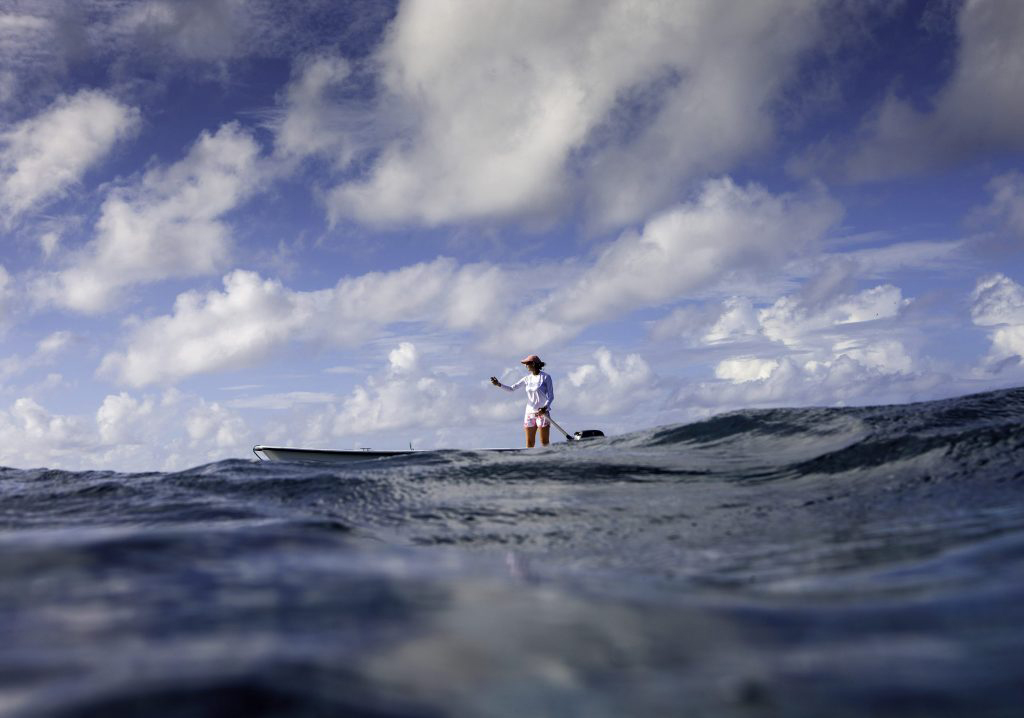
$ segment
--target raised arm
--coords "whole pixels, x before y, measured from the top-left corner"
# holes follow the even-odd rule
[[[496,377],[492,376],[490,380],[493,385],[505,390],[509,392],[514,392],[517,388],[523,384],[524,380],[522,379],[516,382],[512,385],[505,385],[500,382]]]

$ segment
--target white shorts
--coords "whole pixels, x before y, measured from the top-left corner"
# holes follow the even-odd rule
[[[536,414],[528,410],[525,415],[524,420],[524,427],[527,428],[538,427],[542,428],[550,426],[549,418],[547,414]]]

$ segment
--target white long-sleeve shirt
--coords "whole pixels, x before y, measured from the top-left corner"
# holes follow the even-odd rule
[[[549,408],[554,398],[553,385],[551,378],[546,372],[541,371],[536,375],[530,373],[511,385],[499,384],[500,388],[512,392],[522,386],[525,390],[527,395],[526,413],[532,414],[543,408]]]

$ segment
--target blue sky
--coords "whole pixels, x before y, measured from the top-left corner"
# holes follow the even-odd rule
[[[253,443],[333,447],[421,448],[519,445],[522,401],[490,388],[488,376],[518,377],[522,355],[539,353],[556,381],[555,417],[566,427],[622,432],[750,407],[908,402],[1020,384],[1024,351],[1024,4],[1011,0],[907,2],[624,2],[272,2],[268,0],[145,0],[62,2],[0,2],[0,465],[167,470],[248,453]]]

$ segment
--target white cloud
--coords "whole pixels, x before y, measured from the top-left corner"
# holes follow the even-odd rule
[[[931,169],[975,155],[1024,150],[1024,44],[1020,40],[1024,33],[1024,5],[1016,0],[971,0],[963,4],[958,23],[959,44],[956,68],[949,82],[930,102],[928,110],[918,110],[909,101],[891,95],[866,124],[862,144],[849,159],[847,170],[854,179],[880,179]]]
[[[177,470],[230,456],[245,457],[250,450],[252,433],[238,414],[222,405],[170,389],[159,396],[134,396],[125,392],[105,397],[93,415],[66,415],[52,412],[32,398],[21,397],[6,408],[0,408],[0,430],[6,439],[0,446],[0,465],[24,467],[37,466],[72,469]]]
[[[530,315],[547,317],[547,327],[530,324],[521,330],[520,344],[531,338],[535,346],[543,346],[546,332],[549,340],[570,335],[581,326],[620,315],[633,309],[662,305],[742,271],[762,272],[778,266],[787,258],[812,246],[839,216],[839,208],[826,197],[774,196],[758,186],[739,187],[728,178],[707,182],[697,200],[667,211],[649,220],[640,233],[628,231],[601,251],[593,265],[564,281],[564,285],[529,311]]]
[[[368,377],[364,384],[356,387],[331,414],[331,435],[337,437],[358,436],[373,432],[383,432],[420,427],[447,427],[454,422],[462,423],[468,420],[473,402],[467,401],[464,395],[464,387],[444,376],[420,366],[418,348],[411,342],[402,342],[388,353],[389,368],[380,374]]]
[[[738,371],[717,381],[698,382],[687,386],[676,394],[673,403],[693,415],[737,409],[785,405],[798,406],[820,406],[914,401],[933,396],[940,387],[951,387],[948,377],[934,372],[894,372],[864,363],[846,352],[828,361],[801,361],[795,357],[785,357],[775,360],[760,360],[749,358],[748,371]]]
[[[915,364],[906,345],[908,334],[906,328],[888,326],[911,301],[902,297],[901,289],[890,285],[881,285],[854,293],[819,294],[812,282],[802,295],[788,295],[780,298],[771,305],[757,311],[759,335],[773,343],[764,349],[770,356],[732,358],[720,361],[716,369],[717,378],[740,382],[769,379],[778,369],[787,372],[794,368],[814,374],[837,365],[843,359],[851,360],[863,369],[885,374],[911,374]],[[794,357],[792,366],[779,364],[781,354]],[[752,335],[748,331],[732,340],[749,341]],[[718,338],[717,344],[728,344],[729,338]],[[779,343],[786,348],[781,352]]]
[[[189,411],[185,420],[185,428],[191,446],[199,446],[206,445],[217,451],[233,450],[237,452],[251,440],[251,436],[243,419],[230,410],[216,402],[210,403],[204,400],[200,402]]]
[[[947,270],[950,265],[962,258],[965,242],[961,240],[951,241],[926,241],[900,242],[881,247],[851,251],[829,259],[835,259],[848,267],[850,272],[863,278],[878,277],[902,269]]]
[[[721,343],[735,343],[761,336],[761,329],[753,301],[748,297],[734,296],[726,299],[719,305],[708,303],[678,308],[672,311],[667,317],[650,323],[651,338],[661,341],[672,340],[682,338],[692,345],[706,346]]]
[[[122,391],[119,395],[107,395],[96,414],[96,422],[101,441],[110,444],[142,444],[146,425],[151,419],[155,405],[153,398],[140,400]]]
[[[457,416],[455,412],[458,405],[450,387],[437,378],[429,376],[412,377],[406,374],[397,374],[382,380],[371,378],[366,386],[357,387],[349,397],[344,400],[334,419],[332,435],[340,437],[424,426],[429,426],[439,418]]]
[[[400,321],[418,321],[465,329],[487,320],[502,283],[483,281],[494,274],[492,268],[480,265],[457,266],[452,260],[442,258],[432,262],[413,265],[390,272],[376,272],[340,280],[334,288],[309,292],[291,291],[275,280],[266,280],[252,272],[237,270],[224,277],[224,292],[186,292],[178,297],[173,314],[148,320],[134,328],[126,350],[108,353],[101,365],[101,373],[136,387],[158,382],[167,382],[198,373],[250,365],[292,340],[351,346],[358,345],[385,325]]]
[[[798,346],[809,334],[846,325],[895,317],[908,301],[903,299],[901,289],[891,285],[880,285],[855,294],[835,296],[823,305],[810,304],[796,296],[782,297],[771,306],[758,312],[758,320],[765,336],[774,341],[778,341],[791,346]]]
[[[327,55],[317,55],[300,63],[298,71],[286,91],[285,111],[276,128],[275,144],[277,153],[282,156],[300,158],[316,155],[328,155],[338,168],[343,168],[351,160],[354,149],[347,133],[347,115],[329,100],[331,90],[338,87],[351,73],[351,67],[344,58]]]
[[[108,154],[116,143],[132,135],[139,125],[139,112],[98,91],[82,90],[72,96],[62,96],[43,112],[0,133],[0,210],[5,215],[8,226],[20,215],[44,201],[59,195],[81,179],[87,170]]]
[[[750,300],[734,297],[721,304],[717,315],[701,310],[687,310],[695,319],[685,325],[670,317],[654,327],[664,337],[678,336],[678,330],[683,327],[692,347],[714,350],[714,357],[732,349],[734,354],[716,360],[713,381],[696,382],[679,391],[674,404],[693,416],[695,412],[759,406],[885,402],[921,398],[947,379],[917,355],[919,330],[906,319],[904,310],[911,305],[898,287],[886,284],[855,291],[851,285],[861,265],[847,256],[827,257],[819,266],[820,272],[807,280],[796,293],[785,295],[758,309]]]
[[[74,338],[71,332],[62,330],[51,333],[38,342],[35,350],[29,356],[13,355],[0,360],[0,382],[35,367],[53,364],[58,356],[68,348]],[[2,304],[3,294],[3,270],[0,266],[0,328],[3,324]]]
[[[316,293],[292,293],[275,280],[264,280],[254,273],[238,270],[224,277],[224,292],[211,292],[204,296],[192,290],[177,297],[173,315],[158,317],[135,327],[128,350],[106,354],[102,362],[100,372],[136,387],[156,382],[167,381],[197,373],[244,365],[264,356],[272,349],[325,317],[325,312],[315,316],[320,295]]]
[[[973,292],[971,312],[975,324],[983,326],[997,326],[1003,324],[1024,324],[1024,287],[1003,274],[997,273],[979,279]]]
[[[702,339],[703,343],[710,344],[740,341],[753,336],[757,333],[758,325],[758,319],[752,302],[748,299],[740,297],[733,297],[724,301],[721,314],[707,330]]]
[[[251,196],[262,181],[258,143],[235,123],[228,123],[213,134],[204,132],[182,160],[168,167],[149,169],[137,184],[111,191],[103,204],[94,239],[69,258],[70,267],[37,280],[34,290],[38,299],[83,312],[100,312],[110,309],[122,288],[172,277],[187,277],[214,273],[223,267],[231,252],[231,231],[223,217]]]
[[[40,248],[45,259],[48,259],[54,255],[60,243],[60,235],[55,232],[51,231],[42,234],[39,238]]]
[[[1019,359],[1024,356],[1024,286],[1000,273],[980,278],[972,294],[971,314],[975,325],[990,327],[991,348],[988,361],[992,363],[1015,357]]]
[[[720,361],[715,368],[715,376],[720,379],[724,379],[736,383],[740,383],[757,380],[764,380],[770,377],[779,366],[779,361],[770,359],[760,359],[756,357],[736,357]]]
[[[389,361],[392,372],[397,373],[408,373],[418,368],[418,353],[415,345],[410,342],[401,342],[398,347],[390,352],[388,356]]]
[[[915,367],[915,362],[902,341],[895,339],[849,339],[837,342],[833,345],[832,352],[839,357],[848,357],[864,367],[886,374],[911,374]]]
[[[60,330],[50,334],[38,342],[35,355],[39,358],[51,357],[63,351],[69,345],[73,338],[72,332],[65,330]]]
[[[980,211],[981,215],[1003,225],[1016,237],[1024,239],[1024,173],[1012,172],[994,178],[988,184],[988,188],[992,194],[992,201]]]
[[[367,177],[339,184],[328,199],[331,219],[350,217],[369,224],[439,224],[476,219],[560,216],[581,198],[599,226],[612,227],[635,221],[670,202],[684,183],[701,175],[728,170],[734,162],[769,144],[772,134],[771,102],[819,31],[817,8],[800,0],[772,0],[729,7],[710,0],[641,5],[623,0],[518,3],[513,6],[455,1],[402,4],[377,54],[383,95],[378,101],[376,121],[385,135],[363,149],[376,158]]]
[[[594,363],[583,364],[568,373],[568,382],[562,382],[562,386],[556,386],[556,399],[558,406],[579,413],[604,416],[615,413],[631,413],[639,410],[657,395],[657,378],[645,360],[637,353],[626,354],[617,361],[609,349],[602,347],[594,352]]]
[[[5,432],[5,445],[9,442],[15,444],[7,450],[17,450],[16,442],[19,436],[33,444],[37,445],[46,442],[52,442],[65,446],[79,446],[85,442],[86,431],[84,423],[78,418],[51,414],[31,398],[18,398],[4,415],[0,415],[0,424],[5,423],[14,430]]]

